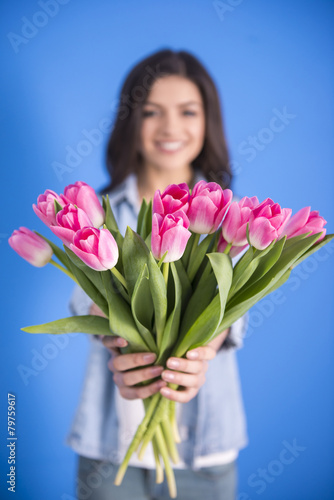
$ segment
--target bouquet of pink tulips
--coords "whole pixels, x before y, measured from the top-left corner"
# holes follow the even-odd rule
[[[157,355],[156,364],[164,365],[169,356],[183,357],[188,350],[206,344],[231,325],[261,299],[282,285],[288,278],[293,268],[332,239],[333,235],[326,235],[325,220],[307,206],[291,217],[291,210],[283,208],[268,198],[260,204],[256,197],[232,201],[232,192],[212,182],[199,181],[191,192],[186,184],[168,186],[162,194],[157,191],[152,202],[143,201],[138,218],[137,231],[127,228],[125,235],[120,233],[107,196],[103,198],[102,206],[93,189],[82,181],[66,187],[62,196],[50,190],[39,196],[34,211],[64,244],[62,249],[44,237],[25,228],[14,231],[9,240],[11,247],[33,265],[40,267],[49,262],[70,276],[104,312],[106,317],[87,315],[66,318],[39,325],[23,328],[25,332],[58,334],[72,332],[120,336],[128,341],[127,352],[153,352]],[[158,393],[144,401],[145,417],[139,426],[118,472],[115,483],[120,485],[131,456],[136,450],[141,458],[148,444],[152,442],[156,465],[157,482],[163,481],[163,462],[171,497],[176,498],[176,486],[170,460],[178,462],[178,454],[176,444],[179,440],[173,403]],[[233,268],[231,258],[242,252],[242,256]],[[59,261],[52,260],[53,254]]]

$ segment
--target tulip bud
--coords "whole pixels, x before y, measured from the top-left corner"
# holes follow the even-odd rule
[[[250,219],[249,226],[249,237],[251,245],[260,250],[265,249],[273,241],[280,237],[291,215],[291,209],[285,208],[281,209],[280,205],[268,198],[259,205],[253,209]]]
[[[78,208],[71,204],[67,204],[61,211],[59,211],[56,217],[56,225],[49,227],[55,235],[59,237],[66,246],[70,246],[73,241],[74,236],[77,231],[85,227],[92,227],[92,222],[84,211]]]
[[[118,261],[119,253],[116,241],[108,229],[97,229],[93,227],[86,227],[77,231],[74,237],[73,242],[70,246],[70,248],[86,265],[97,271],[104,271],[113,268]]]
[[[188,209],[189,203],[189,199],[190,195],[188,186],[185,182],[177,185],[175,184],[169,185],[161,195],[160,190],[156,191],[154,196],[152,209],[153,213],[157,213],[162,216],[169,214],[174,214],[180,210],[181,210],[186,214]]]
[[[65,196],[71,203],[84,211],[92,222],[92,225],[97,228],[103,225],[105,216],[105,214],[100,202],[93,188],[84,182],[78,180],[76,183],[67,186],[64,191]]]
[[[257,197],[247,198],[249,197],[244,197],[238,202],[232,202],[227,213],[222,226],[222,238],[228,243],[233,243],[233,246],[237,246],[244,247],[247,243],[247,224],[249,221],[253,210],[259,203]]]
[[[201,181],[195,185],[190,198],[189,208],[187,213],[190,223],[190,230],[199,234],[210,234],[216,231],[220,225],[231,202],[232,198],[232,191],[228,189],[223,190],[217,183]]]
[[[317,241],[321,241],[325,237],[326,233],[326,229],[323,229],[323,227],[327,222],[324,218],[320,216],[318,211],[310,211],[310,207],[304,207],[291,217],[284,229],[282,235],[286,235],[288,239],[289,238],[310,232],[309,236],[322,232],[321,235]]]
[[[187,229],[189,225],[189,221],[186,215],[180,210],[177,215],[169,214],[163,217],[157,213],[153,214],[152,225],[151,246],[153,256],[159,261],[165,253],[168,252],[163,262],[172,262],[181,258],[185,250],[188,241],[191,235],[190,231]]]
[[[10,246],[23,258],[36,267],[43,267],[51,260],[53,253],[51,246],[42,238],[32,231],[24,227],[20,227],[19,230],[15,230],[8,241]]]
[[[43,194],[39,195],[37,201],[37,205],[33,204],[33,209],[36,215],[48,226],[55,225],[56,223],[56,215],[55,211],[54,200],[55,200],[63,207],[69,202],[64,195],[59,195],[51,190],[46,190]]]

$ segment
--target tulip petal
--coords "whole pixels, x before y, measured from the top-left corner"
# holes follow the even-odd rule
[[[268,219],[264,217],[259,217],[250,223],[249,230],[249,237],[251,245],[257,249],[262,250],[266,248],[273,240],[277,238],[277,232],[271,225]]]

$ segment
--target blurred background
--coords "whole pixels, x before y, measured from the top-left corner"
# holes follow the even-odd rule
[[[50,233],[30,207],[47,187],[60,193],[66,185],[81,179],[99,190],[108,180],[104,167],[104,152],[122,81],[132,65],[153,52],[166,47],[188,50],[198,57],[211,73],[220,92],[234,175],[233,188],[236,194],[271,198],[294,211],[308,204],[328,220],[328,232],[334,232],[333,193],[333,167],[334,1],[282,0],[169,1],[45,0],[0,1],[1,85],[1,225],[0,229],[2,329],[1,336],[0,449],[0,498],[12,498],[7,490],[7,393],[16,394],[17,464],[16,499],[21,500],[74,500],[76,456],[64,443],[78,401],[88,352],[88,338],[81,334],[56,338],[46,335],[28,335],[19,328],[68,316],[68,303],[72,289],[71,281],[51,266],[35,269],[12,252],[6,241],[14,229],[24,225],[50,237]],[[331,500],[334,496],[334,433],[333,356],[334,246],[333,242],[295,270],[292,278],[276,294],[265,299],[251,310],[249,329],[242,349],[237,354],[248,422],[249,444],[239,455],[239,500]]]

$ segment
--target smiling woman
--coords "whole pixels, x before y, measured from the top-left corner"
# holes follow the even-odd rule
[[[236,459],[239,451],[247,442],[244,414],[239,385],[235,349],[241,346],[244,324],[242,318],[228,330],[224,330],[212,342],[187,352],[184,358],[170,357],[164,366],[152,365],[156,358],[155,354],[120,352],[128,343],[119,337],[93,339],[83,394],[69,439],[69,444],[79,455],[79,484],[88,484],[91,474],[102,466],[102,460],[116,465],[122,461],[134,434],[144,415],[142,400],[159,392],[176,405],[176,415],[182,439],[179,449],[181,460],[175,467],[179,498],[195,500],[206,496],[212,500],[231,500],[235,498],[236,484]],[[229,187],[231,178],[217,92],[213,81],[201,63],[189,53],[165,50],[151,56],[137,64],[128,75],[121,91],[118,113],[108,146],[107,161],[111,182],[103,192],[109,194],[111,206],[122,235],[128,225],[135,230],[141,198],[154,199],[154,207],[165,202],[156,193],[172,185],[165,196],[182,205],[185,183],[200,190],[202,180],[215,181],[225,188]],[[149,446],[140,461],[136,456],[131,456],[130,466],[120,486],[113,485],[117,469],[112,467],[112,473],[101,481],[101,487],[95,490],[91,500],[135,498],[139,500],[168,499],[166,484],[155,484],[150,470],[155,468],[154,450]],[[73,314],[104,314],[77,288],[71,303]],[[200,223],[201,213],[194,207],[190,207],[195,217],[191,224]],[[214,184],[206,198],[217,200]],[[176,390],[166,384],[172,381],[182,389]],[[165,251],[151,246],[156,256]],[[199,232],[211,232],[211,226]],[[227,188],[224,193],[233,196]]]

